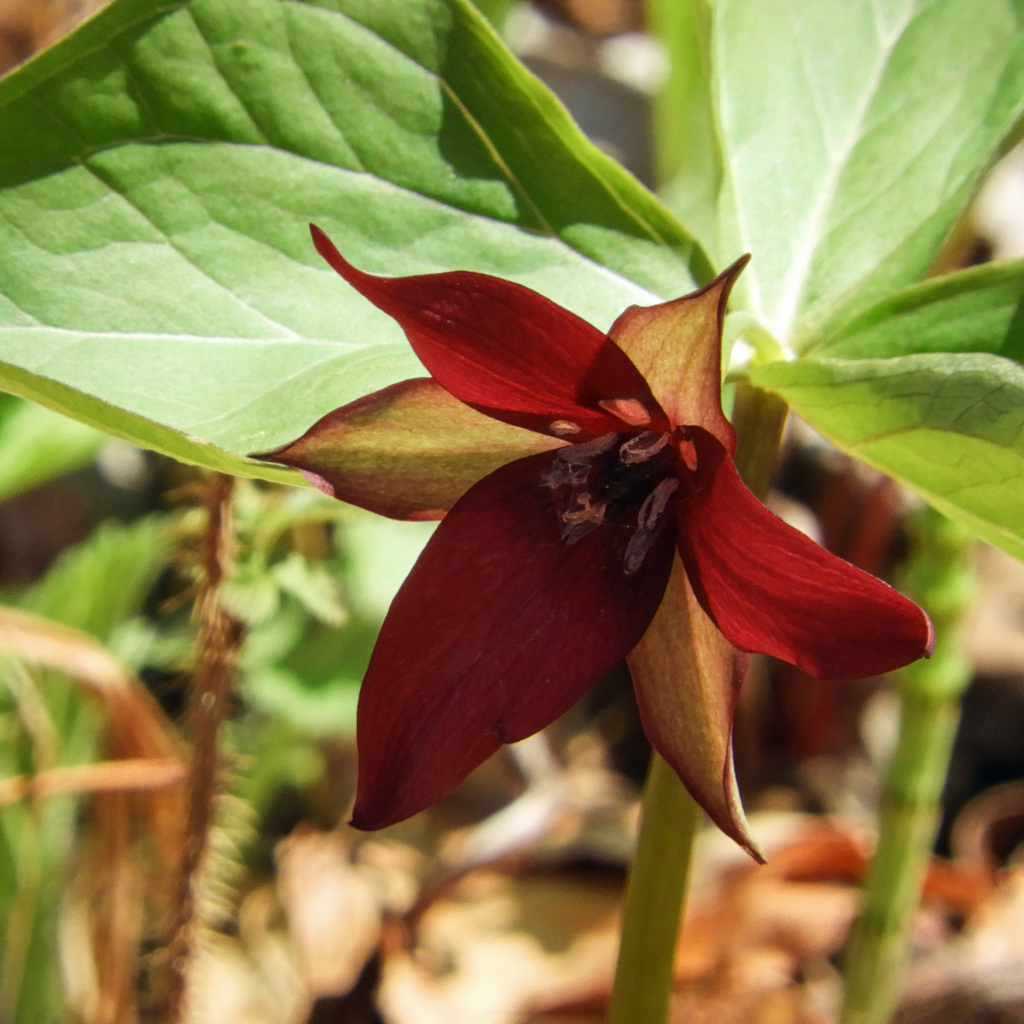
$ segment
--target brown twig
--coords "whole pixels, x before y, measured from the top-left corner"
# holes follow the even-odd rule
[[[186,826],[169,941],[163,952],[164,969],[159,1020],[164,1024],[176,1024],[186,1018],[189,971],[197,950],[202,922],[199,901],[218,791],[219,769],[218,741],[220,729],[228,713],[235,664],[243,636],[242,624],[228,613],[219,602],[219,589],[229,573],[231,556],[231,500],[234,478],[218,473],[211,478],[206,498],[207,522],[200,548],[202,580],[196,607],[198,621],[198,665],[189,696],[188,714],[192,751],[186,787]]]

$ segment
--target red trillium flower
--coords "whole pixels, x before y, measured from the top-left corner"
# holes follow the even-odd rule
[[[563,714],[605,672],[627,657],[647,736],[718,825],[754,853],[737,796],[731,758],[731,725],[746,652],[767,652],[822,678],[855,678],[883,673],[929,653],[933,633],[925,612],[885,584],[835,557],[769,512],[744,486],[733,463],[736,436],[720,405],[721,328],[728,292],[747,259],[684,299],[623,312],[607,335],[550,300],[518,284],[468,271],[385,279],[356,270],[317,228],[312,229],[317,250],[350,285],[400,324],[431,378],[409,380],[348,404],[323,418],[300,439],[262,457],[296,467],[326,493],[384,515],[407,520],[444,517],[390,608],[366,673],[358,709],[359,778],[353,825],[375,830],[414,814],[446,795],[501,745],[527,738]]]

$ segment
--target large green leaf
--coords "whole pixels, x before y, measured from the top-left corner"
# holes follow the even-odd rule
[[[815,355],[853,359],[895,356],[932,352],[989,352],[1024,362],[1024,259],[983,265],[911,286],[896,293],[866,310],[811,350]]]
[[[714,44],[715,84],[727,176],[722,195],[719,252],[724,260],[748,250],[755,257],[740,286],[749,306],[780,338],[798,348],[827,320],[835,324],[902,285],[921,279],[985,169],[1018,123],[1024,101],[1024,0],[815,0],[723,0],[715,6]]]
[[[806,358],[794,362],[769,364],[751,371],[754,383],[785,398],[795,411],[844,450],[906,484],[942,512],[1017,558],[1024,558],[1024,368],[1009,359],[986,353],[908,355],[896,358],[853,360]]]
[[[309,243],[307,221],[319,222],[353,261],[371,271],[396,274],[462,267],[496,273],[530,284],[603,326],[648,291],[679,293],[708,272],[704,256],[661,206],[614,162],[587,143],[552,96],[510,56],[478,13],[462,0],[117,0],[107,10],[0,83],[0,386],[150,447],[217,468],[274,477],[282,471],[243,462],[239,455],[272,447],[299,434],[321,414],[361,394],[422,371],[397,328],[324,268]]]

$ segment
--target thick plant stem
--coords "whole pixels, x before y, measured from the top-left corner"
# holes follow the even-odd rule
[[[732,411],[731,420],[738,437],[735,464],[747,487],[760,499],[764,499],[770,488],[788,414],[788,405],[775,395],[759,390],[746,382],[736,384],[736,394]]]
[[[655,177],[659,190],[668,196],[673,209],[703,243],[714,237],[716,200],[722,176],[722,160],[713,111],[710,87],[710,30],[712,9],[711,0],[645,0],[644,11],[648,31],[661,43],[667,60],[667,76],[652,98],[652,137]],[[711,277],[698,270],[697,277]]]
[[[627,888],[620,949],[609,1018],[610,1024],[662,1024],[669,1019],[674,973],[675,952],[687,890],[693,846],[702,814],[672,769],[659,755],[653,754],[643,797],[643,816]]]
[[[652,757],[644,794],[641,827],[626,890],[621,938],[609,1019],[610,1024],[665,1024],[670,1019],[676,947],[684,911],[694,842],[701,822],[701,811],[671,768],[656,752]],[[738,387],[733,418],[740,439],[735,462],[753,492],[761,496],[768,490],[787,413],[785,403],[744,383]]]
[[[885,777],[880,812],[879,839],[865,886],[863,909],[848,944],[844,966],[846,990],[842,1021],[846,1024],[883,1024],[890,1019],[899,998],[909,952],[908,933],[911,918],[918,903],[939,820],[940,800],[959,716],[959,699],[970,678],[972,669],[961,653],[958,628],[973,596],[972,545],[961,529],[931,510],[920,517],[916,548],[906,582],[906,592],[929,611],[936,629],[936,646],[930,660],[917,663],[900,672],[901,726],[898,743]]]

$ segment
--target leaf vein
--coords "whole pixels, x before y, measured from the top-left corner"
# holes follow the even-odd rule
[[[811,211],[804,230],[802,243],[795,247],[795,255],[781,288],[775,327],[782,336],[788,336],[795,319],[801,294],[807,282],[812,261],[825,221],[834,201],[843,170],[862,133],[862,129],[883,77],[897,39],[901,36],[912,19],[907,19],[893,33],[889,40],[884,40],[862,86],[861,93],[838,149],[836,158],[832,160],[811,203]],[[805,48],[800,46],[801,59],[806,70],[808,60]],[[799,25],[799,15],[795,14],[793,23]],[[824,135],[826,126],[821,124]]]

